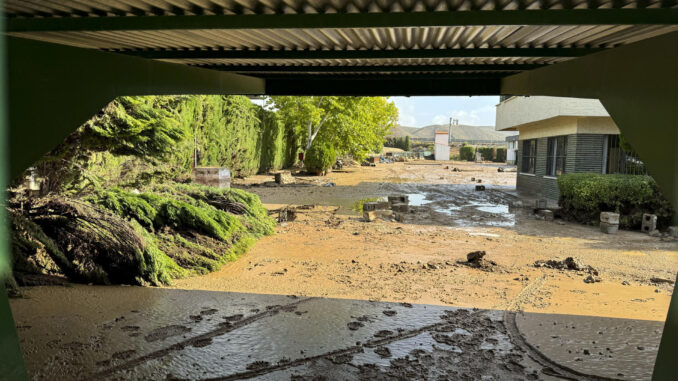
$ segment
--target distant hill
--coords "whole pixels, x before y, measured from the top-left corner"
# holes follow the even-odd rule
[[[389,137],[403,137],[410,136],[408,137],[413,138],[415,137],[414,133],[420,129],[416,127],[395,126],[390,132]]]
[[[505,141],[506,136],[515,134],[515,132],[507,132],[495,131],[493,126],[481,126],[459,125],[454,125],[451,129],[451,138],[457,140],[465,140],[472,141],[476,140],[493,141]],[[438,131],[448,131],[448,125],[430,125],[421,128],[400,126],[396,126],[391,130],[390,137],[403,137],[408,136],[412,139],[417,139],[429,141],[433,141],[435,132]]]

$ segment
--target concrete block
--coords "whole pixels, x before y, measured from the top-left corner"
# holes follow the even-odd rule
[[[364,203],[363,206],[363,211],[367,211],[384,210],[389,208],[389,202],[385,202],[381,201],[383,202],[372,202]]]
[[[554,219],[554,214],[551,210],[545,209],[540,209],[542,210],[538,210],[536,214],[538,216],[542,219],[546,221],[553,221]]]
[[[643,233],[650,233],[656,229],[657,220],[657,216],[652,214],[646,214],[648,213],[644,214],[643,213],[641,229]]]
[[[394,219],[395,215],[393,211],[389,210],[374,210],[376,211],[371,211],[363,212],[363,217],[366,222],[372,222],[379,218],[386,219],[384,220],[389,220]]]
[[[377,217],[377,213],[374,211],[364,211],[363,213],[363,217],[366,222],[371,222],[375,221]]]
[[[404,222],[405,218],[403,213],[400,213],[396,212],[395,215],[395,220],[399,222]]]
[[[547,208],[547,200],[545,199],[539,199],[535,200],[535,208],[538,209],[542,209]]]
[[[678,226],[672,226],[667,229],[667,234],[672,237],[674,238],[678,238]]]
[[[483,191],[485,190],[485,186],[483,185],[476,185],[475,188],[476,191]]]
[[[409,199],[407,195],[398,195],[394,196],[388,196],[388,203],[392,205],[398,203],[404,203],[408,204],[409,203]]]
[[[275,173],[275,182],[278,184],[283,185],[295,183],[294,177],[292,176],[290,172],[278,172],[280,173]]]
[[[620,217],[618,213],[610,212],[601,212],[600,215],[600,222],[604,222],[610,224],[614,224],[618,225],[619,223],[619,217]]]
[[[616,234],[618,230],[619,225],[601,221],[600,224],[600,228],[601,232],[608,234]]]
[[[228,168],[214,167],[196,167],[193,171],[193,182],[198,184],[221,188],[230,188],[231,173]]]
[[[403,213],[407,213],[409,209],[409,205],[405,203],[395,203],[391,205],[391,210],[393,210],[395,212]]]

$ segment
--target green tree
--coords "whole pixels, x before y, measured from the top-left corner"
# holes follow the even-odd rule
[[[411,145],[409,136],[407,136],[405,137],[404,148],[402,148],[406,151],[411,151]]]
[[[268,104],[275,108],[283,122],[296,128],[304,143],[304,150],[308,151],[315,142],[331,145],[338,154],[349,154],[358,160],[362,159],[370,152],[379,151],[383,145],[385,136],[395,124],[397,119],[397,109],[393,103],[382,97],[336,97],[332,96],[314,97],[285,97],[271,97]]]

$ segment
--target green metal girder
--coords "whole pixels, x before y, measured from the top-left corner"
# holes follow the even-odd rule
[[[503,71],[514,72],[534,69],[545,66],[540,64],[461,64],[459,65],[385,65],[369,66],[365,65],[355,66],[294,66],[252,65],[196,65],[199,67],[209,69],[243,73],[351,73],[373,73],[377,72],[394,73],[425,72],[439,72],[443,73],[448,72],[471,71]]]
[[[642,8],[640,9],[572,9],[550,10],[488,10],[417,12],[351,13],[321,14],[223,15],[93,17],[25,18],[11,18],[7,20],[8,32],[101,31],[148,30],[230,29],[286,29],[309,28],[361,28],[406,27],[467,26],[500,25],[619,25],[658,24],[669,25],[678,23],[678,8],[662,8],[652,9]]]
[[[120,53],[147,58],[158,59],[292,59],[386,59],[409,58],[481,58],[504,57],[548,57],[569,58],[582,56],[605,50],[600,48],[469,48],[465,49],[398,49],[388,50],[384,49],[372,50],[154,50],[120,51]]]
[[[434,76],[421,77],[417,76],[347,76],[336,76],[307,76],[266,78],[266,95],[327,95],[350,96],[396,96],[400,95],[411,96],[457,95],[499,95],[501,77],[475,77],[441,78]]]

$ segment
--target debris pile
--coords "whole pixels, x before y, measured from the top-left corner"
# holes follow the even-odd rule
[[[280,209],[278,213],[278,221],[279,223],[288,222],[294,221],[296,218],[296,210],[295,208],[291,208],[288,206],[285,207]]]
[[[541,268],[541,267],[560,270],[566,270],[579,272],[582,275],[589,274],[584,280],[585,283],[591,283],[600,282],[602,279],[598,276],[599,274],[598,270],[589,265],[585,265],[582,261],[574,257],[568,257],[562,261],[556,260],[539,260],[534,263],[534,267]]]
[[[369,222],[375,221],[376,219],[381,218],[387,220],[395,220],[401,222],[405,221],[404,214],[409,212],[409,199],[407,195],[397,195],[395,196],[388,196],[388,201],[367,202],[362,205],[363,215],[364,221]]]
[[[498,264],[491,260],[483,259],[486,255],[486,251],[475,251],[467,254],[467,261],[463,261],[457,262],[472,268],[480,269],[484,271],[488,271],[492,272]]]

